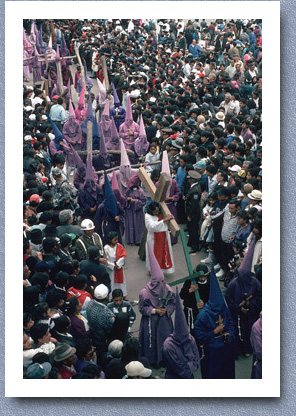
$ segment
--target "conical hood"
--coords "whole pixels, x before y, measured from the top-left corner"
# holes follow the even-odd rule
[[[102,137],[100,139],[100,154],[105,154],[107,153],[105,141],[103,134]]]
[[[215,313],[219,313],[221,310],[224,305],[225,307],[225,302],[216,276],[214,268],[214,264],[212,263],[211,271],[210,276],[210,289],[209,304],[211,311]]]
[[[138,175],[138,172],[134,173],[136,174],[133,174],[129,180],[128,184],[127,191],[134,187],[140,187],[141,183],[140,179]]]
[[[96,114],[93,118],[93,150],[100,150],[100,137],[98,129],[98,124],[96,116]]]
[[[170,169],[168,157],[167,151],[165,150],[163,151],[162,162],[162,168],[161,173],[165,173],[169,176],[170,180],[170,183],[166,193],[167,198],[170,194],[171,187],[172,181]]]
[[[87,121],[92,121],[93,123],[93,117],[94,119],[93,115],[92,104],[91,93],[89,92],[88,102],[86,118]]]
[[[62,39],[62,47],[61,49],[64,55],[65,56],[69,56],[70,53],[68,48],[67,47],[66,42],[63,34]]]
[[[113,191],[118,190],[119,192],[119,188],[117,180],[116,171],[113,171],[111,185]]]
[[[71,149],[72,153],[75,163],[75,164],[77,167],[78,168],[85,167],[85,164],[84,163],[77,152],[72,145],[73,144],[69,144],[69,145]]]
[[[121,158],[120,166],[130,166],[130,163],[125,146],[122,139],[120,137],[120,142]]]
[[[113,217],[117,216],[117,201],[113,191],[110,184],[106,171],[104,171],[104,198],[103,203],[105,207],[105,208]]]
[[[100,100],[101,102],[105,101],[105,100],[107,96],[107,92],[105,86],[101,83],[99,79],[97,78],[98,87],[99,87]]]
[[[147,248],[149,260],[150,269],[151,277],[151,282],[155,284],[155,283],[164,281],[164,275],[155,256],[153,251],[148,241],[147,242]]]
[[[93,86],[93,84],[92,80],[88,77],[87,72],[86,62],[84,62],[84,72],[86,87],[86,88],[89,93],[92,88]]]
[[[140,117],[139,132],[139,138],[143,138],[147,140],[147,139],[144,123],[142,115]]]
[[[115,87],[113,83],[112,82],[113,93],[114,101],[114,105],[116,104],[120,105],[120,103]]]
[[[109,119],[110,115],[109,102],[109,100],[106,100],[104,108],[102,115],[102,117],[104,117],[108,119]]]
[[[81,105],[83,109],[84,107],[84,98],[85,88],[85,84],[83,83],[82,89],[80,95],[78,105]]]
[[[48,49],[52,49],[52,36],[50,35],[48,43]]]
[[[63,53],[62,54],[62,66],[66,67],[67,66]]]
[[[178,288],[176,289],[175,308],[175,323],[174,330],[173,335],[174,333],[174,339],[177,340],[181,341],[183,344],[186,340],[186,338],[189,338],[189,333],[190,333],[188,325],[186,321],[185,315],[184,313],[182,304],[179,293]]]
[[[60,130],[59,130],[54,122],[49,118],[49,120],[53,130],[53,134],[55,135],[55,141],[62,141],[63,137],[63,135]]]
[[[87,160],[86,171],[85,180],[90,180],[94,181],[95,180],[93,172],[92,163],[92,155],[90,151],[88,154]]]
[[[256,242],[256,238],[254,237],[251,242],[249,246],[248,250],[245,255],[240,266],[239,265],[238,271],[240,272],[244,271],[251,272],[252,268],[252,264],[255,246]]]
[[[60,62],[60,55],[59,46],[57,43],[56,48],[56,60],[59,60]]]
[[[119,141],[119,134],[114,121],[113,116],[111,119],[111,137],[112,139],[117,138]]]
[[[130,97],[129,95],[127,101],[127,105],[125,121],[126,122],[128,121],[133,122],[132,111],[131,103],[130,98]]]

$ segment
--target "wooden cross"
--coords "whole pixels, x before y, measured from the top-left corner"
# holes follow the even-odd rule
[[[223,324],[223,319],[219,313],[219,318],[216,322],[216,324],[221,325]],[[219,337],[223,335],[223,330],[221,330],[220,333]]]
[[[171,214],[171,213],[165,202],[166,194],[170,181],[169,175],[163,172],[160,176],[160,178],[157,189],[154,184],[150,178],[144,167],[143,167],[138,170],[138,175],[144,186],[149,195],[154,202],[158,202],[160,206],[162,215],[164,217]],[[178,235],[180,231],[180,228],[175,219],[173,219],[168,221],[168,227],[171,232],[174,236]]]

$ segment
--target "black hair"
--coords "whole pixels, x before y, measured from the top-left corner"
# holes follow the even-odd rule
[[[75,289],[78,289],[83,290],[83,289],[86,283],[87,285],[87,280],[88,280],[86,275],[85,274],[81,274],[76,276],[75,275],[73,285]]]
[[[123,291],[120,289],[114,289],[112,292],[112,298],[121,297],[123,297]]]
[[[39,323],[35,323],[30,330],[30,335],[34,342],[37,344],[39,339],[43,338],[46,333],[47,333],[48,329],[48,325],[47,324]]]
[[[43,352],[40,352],[36,354],[33,357],[32,361],[33,365],[35,363],[43,364],[41,363],[49,362],[50,358],[49,360],[49,355]]]
[[[39,296],[41,292],[40,287],[39,285],[31,285],[33,286],[24,287],[23,292],[23,297],[24,311],[26,312],[30,312],[34,306],[34,305],[38,304],[39,300]]]
[[[49,279],[49,275],[47,273],[43,272],[35,272],[31,279],[31,284],[34,285],[39,285],[41,290],[41,293],[44,292],[48,284]]]
[[[63,315],[53,320],[55,324],[55,325],[54,329],[59,332],[62,333],[70,326],[70,322],[68,317],[67,315]]]
[[[24,327],[28,325],[28,324],[32,318],[32,314],[30,313],[23,313],[23,325]]]
[[[159,208],[160,210],[160,206],[159,203],[152,201],[148,206],[147,213],[151,215],[154,215],[154,212],[156,208]]]
[[[41,302],[41,303],[36,304],[33,310],[33,319],[37,324],[39,320],[40,320],[47,316],[48,304],[45,302]]]
[[[78,358],[78,359],[82,360],[91,349],[93,345],[92,344],[92,340],[88,338],[81,338],[76,341],[76,354]]]
[[[107,236],[107,240],[109,244],[115,237],[118,237],[118,233],[115,231],[110,231]]]

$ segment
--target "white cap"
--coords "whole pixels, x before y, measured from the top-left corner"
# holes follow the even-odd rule
[[[81,229],[84,230],[93,230],[95,227],[93,221],[89,219],[86,219],[81,222]]]
[[[137,361],[131,361],[130,363],[125,366],[126,371],[127,375],[132,377],[139,376],[147,378],[151,376],[152,370],[150,369],[145,368],[141,362]]]
[[[47,120],[47,116],[46,115],[42,115],[42,120]]]
[[[97,299],[105,299],[108,295],[109,291],[107,287],[103,284],[101,284],[97,286],[94,291],[94,297]]]
[[[36,119],[36,115],[35,114],[31,114],[29,117],[30,120],[35,120]]]
[[[31,135],[26,135],[24,138],[25,141],[32,141],[33,139]]]
[[[234,166],[228,168],[230,171],[235,172],[239,172],[243,169],[238,165],[234,165]]]
[[[31,106],[27,106],[24,108],[26,112],[32,111],[35,109]]]

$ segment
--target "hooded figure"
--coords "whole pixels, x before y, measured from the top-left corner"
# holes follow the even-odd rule
[[[87,92],[91,93],[90,92],[93,86],[93,84],[92,80],[88,77],[87,72],[86,64],[84,61],[84,72],[86,88]],[[82,91],[83,87],[83,83],[82,78],[79,78],[77,85],[77,90],[76,88],[77,93],[80,93]]]
[[[93,117],[92,104],[91,93],[89,92],[88,102],[86,116],[84,120],[82,121],[81,125],[81,129],[84,137],[83,146],[83,150],[86,150],[87,142],[87,125],[89,121],[93,124],[94,116]]]
[[[37,50],[36,45],[34,45],[33,50],[34,50],[33,55],[31,58],[23,63],[23,66],[32,66],[33,70],[33,84],[35,85],[36,83],[41,81],[41,63],[39,60],[39,55]]]
[[[55,59],[56,57],[56,51],[53,49],[52,44],[52,37],[50,34],[50,36],[47,47],[46,51],[47,53],[47,58],[50,59]]]
[[[201,371],[203,379],[235,379],[235,360],[234,341],[235,335],[233,323],[230,312],[225,303],[215,272],[213,263],[210,278],[210,296],[209,300],[197,317],[195,324],[195,337],[204,355],[201,361]]]
[[[112,160],[112,156],[108,154],[106,150],[105,141],[103,136],[101,136],[100,141],[100,153],[94,156],[93,159],[93,165],[96,171],[106,170],[111,168],[112,164],[111,162]]]
[[[190,333],[183,310],[179,293],[177,287],[176,294],[175,321],[174,332],[164,341],[163,348],[163,358],[166,368],[166,372],[165,379],[190,379],[194,378],[193,373],[199,368],[199,354],[195,339]]]
[[[119,189],[122,195],[125,195],[128,185],[128,183],[132,175],[138,171],[136,170],[131,168],[131,165],[122,139],[120,139],[120,144],[121,156],[120,167],[118,171],[117,172],[117,178]]]
[[[72,76],[71,71],[67,63],[64,58],[64,54],[62,52],[62,58],[61,69],[62,73],[63,83],[64,86],[68,86],[68,84],[69,82],[71,86],[73,84],[73,80]]]
[[[84,83],[81,91],[80,96],[78,103],[78,108],[75,109],[75,114],[77,122],[82,123],[82,122],[86,117],[86,113],[87,111],[85,107],[84,106],[84,98],[85,86]]]
[[[92,158],[90,152],[88,155],[86,171],[85,180],[83,187],[79,192],[78,201],[82,211],[82,220],[87,218],[93,221],[94,219],[97,208],[102,202],[104,197],[103,192],[100,186],[98,185],[97,180],[93,172],[92,163]]]
[[[120,106],[120,102],[115,88],[113,82],[112,84],[114,101],[114,106],[110,111],[110,117],[114,120],[117,131],[119,131],[120,125],[125,121],[126,113],[124,107]]]
[[[55,137],[49,144],[49,148],[52,158],[55,153],[64,153],[63,140],[63,135],[54,122],[49,117],[49,118],[48,118],[53,130],[53,133]]]
[[[131,104],[130,97],[128,97],[128,101],[127,106],[126,115],[124,123],[120,125],[119,132],[119,136],[122,138],[125,145],[126,149],[131,149],[135,141],[139,136],[139,125],[133,121]]]
[[[73,146],[76,151],[81,150],[82,140],[82,134],[81,127],[79,123],[76,119],[75,117],[75,113],[72,104],[71,97],[70,95],[69,106],[69,116],[68,120],[63,126],[63,134],[66,141]],[[75,160],[71,160],[70,166],[74,166],[75,164]]]
[[[110,133],[111,139],[106,145],[108,150],[119,150],[120,146],[119,135],[115,125],[114,119],[112,117],[111,119],[111,124]]]
[[[250,341],[250,337],[252,326],[257,319],[262,308],[262,286],[251,271],[252,261],[256,239],[254,238],[251,243],[247,252],[237,272],[237,276],[230,283],[225,294],[225,298],[230,310],[235,327],[236,337],[237,354],[241,351],[244,355],[249,356],[252,352],[252,347]]]
[[[70,56],[70,52],[68,48],[67,47],[66,42],[64,36],[65,35],[62,35],[62,39],[61,52],[64,57]],[[72,65],[72,63],[71,59],[67,59],[66,62],[67,65]]]
[[[159,266],[158,262],[155,257],[151,246],[147,242],[147,256],[149,256],[151,278],[149,282],[139,293],[139,310],[142,316],[141,318],[139,334],[139,341],[141,346],[140,355],[145,356],[151,365],[158,365],[163,360],[162,353],[162,347],[165,340],[173,331],[173,325],[171,316],[175,308],[175,296],[170,286],[166,284],[163,273]]]
[[[96,230],[102,239],[104,245],[108,243],[107,235],[111,231],[116,231],[118,234],[118,240],[121,245],[122,243],[122,237],[124,230],[124,211],[118,203],[112,189],[107,175],[105,170],[104,179],[104,200],[100,205],[96,212],[95,218],[95,222]]]
[[[102,114],[104,110],[106,101],[107,101],[107,92],[105,86],[101,83],[99,79],[97,77],[97,81],[99,89],[99,94],[96,98],[99,108],[99,123],[101,122]]]
[[[126,202],[125,217],[125,240],[127,244],[132,244],[140,245],[142,237],[145,227],[144,210],[143,209],[146,203],[146,197],[143,189],[140,187],[141,183],[137,172],[130,179],[128,185],[125,195]]]
[[[97,120],[96,113],[94,114],[93,125],[93,141],[92,146],[93,150],[100,150],[100,137],[98,129],[98,125]]]
[[[254,379],[262,379],[262,312],[260,312],[260,316],[258,320],[254,323],[252,327],[250,340],[251,342],[253,353],[253,364],[251,378]]]
[[[105,142],[108,149],[110,148],[109,144],[111,141],[111,126],[112,122],[109,115],[109,102],[107,99],[104,106],[104,110],[101,116],[101,120],[98,125],[99,129],[99,133],[100,137],[104,137]]]
[[[111,185],[113,191],[117,201],[124,210],[126,206],[126,202],[125,198],[120,192],[118,184],[116,175],[116,171],[113,171]]]
[[[40,28],[38,34],[38,38],[40,50],[41,55],[42,54],[46,52],[47,45],[46,44],[43,40],[42,29],[42,25],[41,23]]]
[[[170,184],[167,191],[166,195],[166,199],[165,201],[170,211],[174,216],[176,219],[177,217],[177,210],[176,206],[179,199],[180,199],[181,193],[178,186],[177,182],[173,179],[172,180],[171,175],[167,151],[165,151],[167,150],[163,151],[162,162],[162,168],[161,173],[167,173],[170,178]],[[178,240],[178,237],[171,234],[171,242],[172,244],[176,244]],[[157,181],[156,186],[159,185]]]
[[[147,138],[144,125],[143,118],[141,115],[140,117],[139,136],[134,143],[134,150],[137,156],[140,157],[145,156],[147,152],[149,147],[149,143],[147,140]]]

